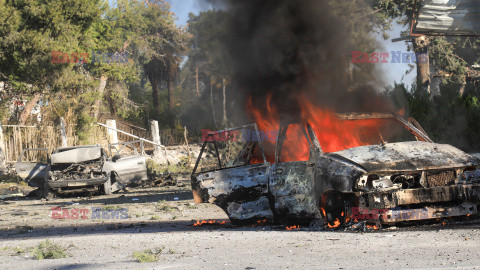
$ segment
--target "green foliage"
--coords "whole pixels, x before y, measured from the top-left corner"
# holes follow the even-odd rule
[[[3,98],[0,102],[0,123],[4,123],[4,121],[8,120],[9,114],[9,107],[10,103],[8,100],[4,99]]]
[[[69,255],[65,252],[65,248],[60,245],[54,243],[47,239],[41,243],[33,249],[32,253],[35,259],[39,260],[46,259],[50,259],[65,258]]]
[[[16,172],[12,172],[7,174],[4,173],[0,175],[0,183],[4,184],[9,183],[26,187],[28,187],[28,183],[19,176],[18,175]]]
[[[149,159],[146,161],[147,175],[152,176],[153,176],[157,175],[161,173],[161,169],[159,164],[155,162],[154,161],[153,159]]]
[[[170,174],[185,173],[189,173],[191,172],[191,168],[187,166],[188,161],[188,157],[184,156],[186,157],[182,157],[180,163],[176,164],[164,165],[166,164],[159,164],[155,162],[151,159],[147,160],[146,165],[147,169],[147,173],[150,177],[154,177],[158,175],[170,173]]]
[[[389,95],[397,108],[405,108],[408,115],[412,116],[419,122],[434,141],[440,143],[452,144],[468,153],[480,151],[480,122],[477,120],[480,119],[480,93],[473,83],[468,85],[464,97],[458,96],[458,90],[460,86],[457,84],[448,84],[441,87],[441,95],[435,96],[432,100],[429,96],[421,94],[416,85],[413,85],[411,89],[407,89],[404,85],[396,85],[393,89],[389,91]]]
[[[438,74],[443,75],[442,80],[443,83],[463,84],[469,81],[473,82],[478,81],[478,77],[470,77],[469,73],[471,72],[470,66],[477,64],[480,57],[480,41],[478,38],[466,37],[432,37],[429,46],[429,52],[430,58],[434,60],[435,67],[439,70]]]
[[[466,37],[456,37],[428,36],[428,48],[431,66],[432,64],[438,72],[431,75],[441,75],[443,83],[464,84],[469,80],[478,82],[478,78],[469,78],[469,65],[478,64],[478,59],[480,59],[480,41],[478,38]],[[371,2],[373,9],[379,11],[376,13],[380,25],[387,26],[383,29],[390,29],[392,21],[397,19],[399,24],[408,25],[410,30],[412,18],[417,15],[416,11],[420,9],[420,1],[410,0],[376,0]],[[416,50],[415,46],[408,45],[411,49]],[[405,32],[401,35],[407,36],[409,32]]]
[[[129,120],[133,122],[142,122],[142,117],[146,115],[146,111],[148,110],[148,106],[144,106],[143,103],[138,104],[132,101],[130,97],[130,93],[127,84],[119,82],[115,82],[110,84],[106,94],[106,98],[108,105],[109,110],[112,115],[116,115],[124,119]]]
[[[0,0],[0,44],[0,72],[6,75],[11,85],[24,84],[32,84],[41,89],[55,82],[55,73],[67,69],[73,69],[74,63],[59,64],[52,62],[51,51],[71,52],[83,52],[94,42],[89,30],[94,22],[100,20],[102,11],[99,7],[106,4],[100,0],[94,0],[76,1],[72,0],[62,1],[58,0],[48,1],[29,1],[25,0],[13,1]]]
[[[82,144],[88,144],[89,139],[92,137],[92,125],[95,121],[95,120],[90,114],[83,112],[84,113],[80,113],[77,119],[76,134],[78,138]]]
[[[228,12],[221,10],[208,10],[201,13],[197,16],[190,14],[188,23],[189,27],[188,31],[192,36],[189,44],[191,49],[189,52],[189,68],[192,73],[198,67],[201,74],[216,78],[217,81],[223,78],[230,78],[232,74],[232,63],[228,53],[227,41],[231,38],[228,25],[229,21]]]
[[[27,0],[12,1],[0,0],[0,81],[6,81],[9,87],[17,93],[31,94],[35,92],[40,92],[62,98],[61,102],[51,107],[50,114],[44,114],[44,119],[56,121],[55,117],[75,118],[71,113],[76,113],[78,104],[90,109],[92,104],[81,95],[95,91],[98,87],[99,77],[104,76],[111,82],[133,83],[138,82],[143,68],[138,62],[138,53],[145,49],[138,46],[138,40],[153,34],[140,31],[146,21],[138,11],[145,9],[144,1],[130,0],[130,8],[127,14],[140,14],[132,18],[125,16],[122,4],[109,7],[108,2],[103,0],[67,1],[54,0],[54,1]],[[128,63],[115,63],[91,61],[94,53],[123,53],[128,55]],[[135,114],[133,108],[119,111],[121,117],[132,119],[147,118],[145,109]],[[72,53],[87,54],[86,63],[73,63]],[[121,103],[118,107],[126,104],[129,94],[121,95]],[[81,124],[92,121],[83,115],[78,120]],[[67,58],[54,56],[54,51],[69,57],[66,63]],[[164,17],[174,18],[169,12]],[[67,122],[77,122],[76,118]],[[106,93],[111,93],[116,91],[108,91],[108,85]],[[58,100],[48,100],[54,103]],[[119,97],[112,94],[113,98]]]
[[[160,201],[158,202],[159,206],[156,209],[156,211],[158,211],[169,212],[167,213],[178,211],[179,209],[178,207],[174,207],[170,205],[164,201]]]
[[[18,255],[19,256],[25,253],[26,252],[28,251],[25,248],[19,247],[18,246],[14,248],[13,247],[14,255]]]
[[[166,247],[162,247],[154,249],[147,249],[139,252],[137,251],[133,252],[132,257],[136,260],[141,263],[156,262],[159,260],[159,257],[165,248]]]
[[[175,25],[175,19],[170,10],[170,6],[162,2],[154,3],[134,0],[124,0],[117,3],[117,8],[107,17],[115,23],[113,25],[120,36],[126,37],[127,41],[126,44],[131,44],[134,50],[134,55],[137,57],[139,65],[143,67],[144,73],[149,80],[152,87],[152,100],[154,112],[154,118],[158,118],[162,114],[166,112],[172,115],[175,104],[173,94],[174,84],[177,80],[179,72],[179,65],[182,54],[187,50],[186,43],[188,35],[185,29]],[[164,88],[166,88],[168,104],[167,109],[162,108],[160,94]],[[171,122],[169,126],[173,126],[173,122]]]
[[[419,5],[415,6],[415,2],[420,2],[415,0],[375,0],[373,1],[369,1],[373,8],[376,12],[376,15],[379,21],[385,25],[390,24],[395,19],[400,19],[399,23],[404,24],[409,24],[413,15],[414,17],[415,10],[418,10],[418,6]]]
[[[54,76],[54,80],[51,84],[52,91],[57,92],[66,93],[75,95],[76,94],[81,94],[86,89],[94,89],[98,82],[90,78],[83,75],[76,70],[72,69],[64,69],[57,71],[53,72],[52,76]]]

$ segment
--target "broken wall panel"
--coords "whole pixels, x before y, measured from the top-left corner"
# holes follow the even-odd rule
[[[444,35],[480,35],[480,2],[477,0],[425,0],[421,2],[421,6],[418,15],[417,23],[414,32],[423,34]]]

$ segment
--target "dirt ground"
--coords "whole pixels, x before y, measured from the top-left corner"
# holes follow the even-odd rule
[[[480,246],[480,222],[473,220],[467,221],[449,220],[435,224],[384,228],[379,230],[364,232],[324,231],[312,228],[300,228],[296,230],[286,230],[285,226],[256,226],[234,227],[229,224],[226,215],[218,208],[209,204],[194,205],[189,188],[167,187],[161,188],[135,189],[128,192],[106,196],[69,197],[56,199],[52,201],[25,199],[12,199],[0,201],[0,269],[241,269],[382,269],[389,268],[412,269],[480,269],[480,257],[478,253]],[[47,238],[65,247],[69,257],[65,258],[37,260],[33,258],[32,249]],[[158,248],[164,248],[158,262],[144,263],[137,262],[132,256],[133,252]],[[61,207],[62,211],[53,210],[56,214],[65,217],[62,209],[67,209],[69,215],[73,213],[72,209],[89,209],[88,218],[52,219],[52,210],[56,207]],[[92,207],[107,211],[128,212],[125,219],[93,218]],[[198,220],[214,220],[222,224],[191,226]]]

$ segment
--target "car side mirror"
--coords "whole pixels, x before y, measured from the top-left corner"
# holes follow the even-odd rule
[[[117,154],[112,157],[112,161],[115,162],[121,158],[121,155],[119,154]]]

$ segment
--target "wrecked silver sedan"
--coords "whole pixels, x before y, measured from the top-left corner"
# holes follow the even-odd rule
[[[42,151],[46,157],[47,149],[28,149],[24,151],[15,166],[18,175],[32,186],[39,188],[37,195],[51,199],[56,195],[62,193],[68,193],[82,191],[100,191],[106,195],[124,188],[131,182],[145,180],[147,179],[146,165],[145,156],[140,154],[134,145],[135,142],[129,142],[112,145],[110,147],[111,158],[109,159],[105,150],[99,145],[67,147],[60,147],[54,151],[42,162],[29,162],[22,159],[29,156],[34,156],[27,153]]]
[[[269,149],[271,157],[266,156],[264,144],[271,134],[262,134],[255,125],[208,133],[197,161],[191,179],[194,198],[197,203],[212,203],[222,208],[233,222],[238,224],[266,220],[281,224],[306,224],[319,219],[326,221],[329,227],[335,227],[353,220],[369,220],[382,223],[390,223],[476,214],[480,200],[480,160],[452,146],[434,143],[412,117],[407,120],[394,113],[374,113],[370,114],[338,114],[339,119],[351,121],[377,119],[390,122],[398,126],[414,140],[406,140],[401,135],[398,142],[385,142],[382,133],[393,129],[389,124],[387,131],[375,130],[381,142],[377,144],[370,144],[328,153],[324,152],[315,132],[310,124],[282,123],[275,137],[274,149]],[[290,142],[297,143],[303,140],[306,144],[306,159],[298,160],[285,158],[284,153],[293,150],[284,148]],[[300,127],[302,139],[291,135],[290,128]],[[295,145],[295,151],[304,151],[299,146]]]

